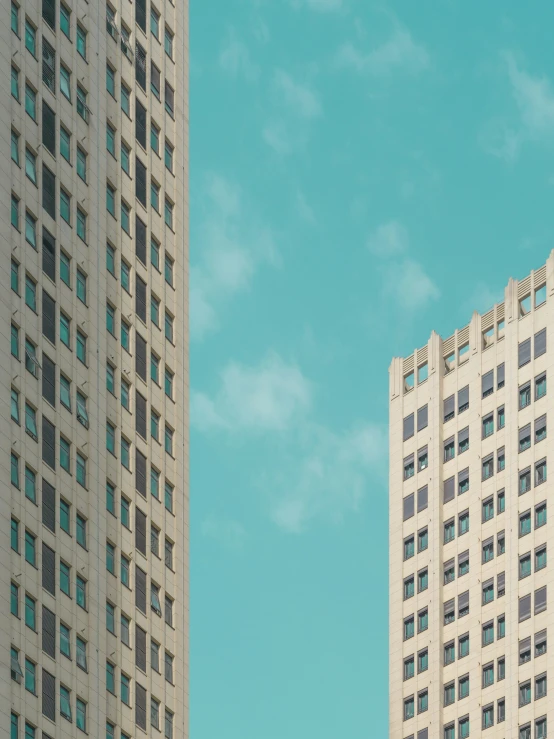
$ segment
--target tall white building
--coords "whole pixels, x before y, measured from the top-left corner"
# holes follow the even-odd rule
[[[96,2],[73,0],[5,0],[1,28],[2,84],[0,120],[1,255],[0,324],[4,347],[0,357],[1,462],[3,470],[0,524],[0,632],[1,636],[0,737],[35,739],[95,738],[136,739],[146,736],[180,739],[188,736],[188,111],[188,3],[168,0]]]
[[[548,725],[554,733],[554,704],[547,676],[554,673],[554,650],[548,639],[554,637],[554,571],[547,552],[554,535],[554,511],[549,509],[548,449],[552,447],[548,408],[554,408],[552,367],[554,363],[554,251],[543,266],[521,281],[509,280],[503,301],[484,315],[474,314],[469,324],[444,340],[433,332],[427,344],[408,357],[393,359],[390,372],[390,737],[396,739],[464,739],[468,737],[503,739],[545,739]]]

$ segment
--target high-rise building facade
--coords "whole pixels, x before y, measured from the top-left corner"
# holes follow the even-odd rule
[[[549,696],[548,675],[554,674],[554,648],[548,645],[549,629],[554,640],[554,570],[548,562],[548,539],[552,540],[554,516],[548,516],[550,482],[547,475],[549,439],[548,408],[554,405],[551,373],[554,362],[554,251],[545,265],[521,281],[509,280],[504,301],[482,316],[475,312],[469,324],[444,340],[434,332],[425,346],[406,358],[394,358],[390,368],[390,731],[391,739],[460,739],[480,736],[498,739],[544,739],[549,723],[554,732],[554,701]]]
[[[5,1],[0,31],[3,81],[0,113],[2,227],[0,395],[3,476],[0,523],[0,631],[1,635],[0,738],[53,739],[86,736],[104,739],[187,738],[188,729],[188,3],[169,0],[71,0],[15,0]]]

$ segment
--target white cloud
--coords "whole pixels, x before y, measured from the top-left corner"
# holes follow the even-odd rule
[[[339,524],[348,512],[356,511],[367,490],[369,477],[374,484],[386,484],[387,435],[385,428],[368,424],[342,434],[337,434],[321,426],[309,425],[303,430],[299,447],[301,458],[286,464],[277,479],[277,492],[272,498],[270,512],[272,519],[278,527],[289,533],[301,534],[314,519],[321,519]],[[268,485],[270,481],[264,480],[263,484]]]
[[[463,304],[463,310],[465,314],[471,314],[476,311],[481,314],[488,312],[496,303],[502,302],[504,298],[502,289],[494,290],[490,286],[483,282],[479,282],[475,286]]]
[[[290,154],[293,150],[294,146],[289,129],[283,121],[274,120],[267,123],[263,130],[262,135],[263,139],[267,145],[271,148],[278,154],[282,156]]]
[[[384,258],[396,256],[405,252],[408,248],[408,235],[407,231],[403,225],[397,221],[391,221],[380,225],[369,237],[367,244],[371,253],[377,257]]]
[[[341,0],[290,0],[291,5],[296,9],[306,7],[311,10],[324,13],[327,12],[332,12],[340,10],[344,7],[345,3]]]
[[[368,422],[343,433],[337,433],[310,420],[313,391],[312,384],[295,364],[286,362],[272,351],[257,366],[246,366],[231,362],[222,371],[220,385],[214,396],[193,392],[191,396],[191,420],[194,426],[207,433],[216,431],[225,432],[228,441],[248,440],[251,464],[261,496],[267,502],[269,516],[279,528],[290,533],[301,533],[312,521],[321,519],[338,524],[348,512],[355,511],[366,492],[370,478],[384,487],[386,483],[386,461],[387,439],[386,429]],[[267,444],[268,448],[264,454],[258,454],[250,436],[252,432],[258,433],[258,443]],[[259,471],[258,460],[264,459],[263,472]]]
[[[228,520],[209,518],[204,520],[201,526],[201,531],[202,535],[213,539],[232,549],[238,549],[243,546],[246,532],[242,524],[234,520]]]
[[[296,194],[296,198],[295,202],[297,211],[301,218],[308,223],[312,225],[315,224],[316,220],[314,212],[312,208],[306,199],[305,195],[299,190],[298,190]]]
[[[384,271],[383,296],[389,305],[394,305],[407,312],[423,308],[429,303],[440,297],[440,291],[425,271],[421,264],[411,259],[406,259],[398,263],[387,265]]]
[[[351,68],[358,72],[381,78],[397,71],[404,71],[411,74],[417,74],[425,70],[430,65],[430,57],[424,46],[415,42],[408,30],[396,27],[390,38],[382,45],[366,53],[362,52],[351,42],[345,44],[339,49],[336,59],[338,66]]]
[[[541,135],[546,134],[550,136],[554,133],[554,93],[549,80],[545,77],[534,77],[521,69],[517,64],[513,55],[507,54],[506,59],[513,94],[525,128],[533,135]]]
[[[514,162],[518,157],[522,141],[522,135],[514,130],[501,119],[492,119],[483,127],[479,135],[479,142],[485,151],[489,154],[510,164]]]
[[[260,74],[260,68],[251,58],[250,52],[247,46],[238,37],[234,28],[229,28],[226,40],[219,56],[219,62],[222,69],[228,74],[233,77],[243,76],[248,81],[254,81],[258,79]]]
[[[231,361],[221,372],[221,385],[215,397],[211,398],[202,393],[193,391],[191,395],[191,422],[201,430],[222,429],[230,432],[247,431],[285,431],[308,410],[311,404],[312,392],[311,384],[295,364],[287,363],[276,353],[270,351],[258,366],[249,367]]]
[[[276,70],[274,77],[274,86],[285,106],[291,110],[294,114],[307,119],[313,118],[321,115],[321,103],[316,93],[312,88],[293,79],[291,75],[282,70]]]
[[[217,329],[219,324],[218,311],[236,294],[248,288],[255,273],[261,263],[278,264],[278,256],[270,230],[257,222],[255,217],[244,205],[244,199],[239,186],[218,175],[211,175],[207,180],[203,204],[203,217],[198,236],[200,260],[191,267],[190,302],[191,338],[196,340]]]

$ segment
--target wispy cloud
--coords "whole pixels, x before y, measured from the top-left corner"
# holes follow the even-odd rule
[[[495,304],[504,301],[503,288],[494,289],[489,285],[483,282],[478,282],[463,303],[462,308],[463,313],[470,316],[474,311],[483,314],[490,310]]]
[[[321,115],[322,110],[319,98],[315,90],[308,85],[295,80],[290,74],[281,69],[275,71],[274,80],[274,86],[284,105],[297,115],[301,117],[309,119]]]
[[[353,69],[359,73],[377,77],[383,77],[398,72],[403,72],[414,75],[423,72],[430,64],[430,58],[429,54],[424,46],[415,42],[408,30],[397,26],[393,31],[389,39],[379,46],[367,52],[362,51],[352,42],[345,43],[339,50],[336,56],[336,62],[338,66]]]
[[[225,42],[220,52],[219,59],[220,66],[225,73],[235,78],[241,76],[248,81],[254,82],[259,78],[260,72],[259,66],[252,60],[249,49],[243,41],[238,37],[235,29],[231,27],[228,31]]]
[[[519,110],[523,124],[530,134],[540,136],[545,134],[552,138],[554,132],[554,93],[549,79],[544,76],[534,77],[519,67],[512,53],[505,56],[513,95]]]
[[[367,490],[369,479],[376,485],[385,485],[386,473],[387,436],[384,428],[373,424],[367,424],[341,434],[317,425],[309,425],[301,431],[299,448],[301,457],[284,464],[273,483],[275,493],[271,496],[270,515],[276,525],[287,533],[301,534],[316,518],[339,524],[346,514],[357,510]],[[260,484],[269,486],[269,480],[261,478]]]
[[[383,295],[390,305],[394,305],[403,310],[410,311],[421,309],[440,296],[440,291],[419,262],[408,256],[409,244],[409,237],[407,229],[399,222],[393,220],[380,225],[368,237],[367,246],[371,254],[378,259],[377,267],[381,273]]]
[[[229,363],[223,370],[220,377],[221,385],[215,397],[211,398],[204,394],[193,391],[191,395],[191,422],[201,430],[222,429],[233,432],[242,431],[284,431],[310,407],[312,396],[312,386],[295,364],[286,362],[274,352],[270,352],[258,366],[250,367],[233,362]]]
[[[252,434],[256,433],[259,443],[267,444],[270,452],[259,456],[266,461],[258,467],[256,453],[252,458],[252,467],[260,493],[267,502],[269,516],[279,528],[290,533],[301,533],[316,518],[339,523],[347,512],[356,510],[367,489],[369,479],[377,476],[384,485],[386,478],[386,429],[370,423],[363,424],[343,432],[336,432],[313,421],[313,386],[296,364],[286,361],[272,351],[256,366],[245,366],[231,361],[221,374],[219,388],[212,397],[193,391],[191,398],[191,423],[205,433],[223,433],[229,441],[246,440],[252,449]]]
[[[201,525],[201,532],[203,536],[216,540],[228,548],[233,549],[239,549],[243,547],[246,534],[245,529],[241,523],[236,520],[207,518]]]
[[[207,178],[203,202],[203,215],[198,237],[201,244],[199,261],[192,266],[190,290],[191,338],[198,340],[219,327],[219,310],[236,294],[248,288],[257,269],[262,263],[278,265],[279,259],[271,230],[259,222],[251,207],[245,205],[243,195],[238,185],[214,174]]]
[[[296,194],[295,203],[297,212],[303,220],[312,225],[315,224],[316,220],[314,212],[312,207],[311,207],[302,191],[298,190]]]
[[[290,0],[291,6],[296,9],[307,8],[314,11],[323,13],[334,12],[341,10],[345,7],[345,0]]]
[[[526,71],[518,61],[514,53],[508,51],[502,57],[510,88],[517,112],[517,119],[514,115],[503,118],[498,116],[486,122],[479,133],[478,139],[480,144],[486,152],[510,164],[516,161],[524,144],[531,141],[551,144],[554,140],[554,90],[550,81],[545,75],[535,76]]]
[[[316,90],[307,82],[296,79],[289,73],[281,69],[277,69],[274,74],[270,91],[274,104],[274,114],[265,125],[262,131],[262,136],[267,145],[281,156],[290,154],[296,149],[304,145],[309,136],[310,126],[314,119],[321,117],[323,111],[320,98]]]
[[[371,253],[380,258],[396,256],[403,253],[407,250],[409,241],[407,231],[403,225],[397,221],[391,221],[381,225],[369,236],[367,245]]]

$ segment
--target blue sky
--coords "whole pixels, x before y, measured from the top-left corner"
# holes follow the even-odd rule
[[[393,355],[406,355],[426,342],[432,327],[445,337],[500,299],[509,276],[521,277],[544,262],[551,247],[554,188],[554,65],[551,48],[554,6],[537,2],[532,13],[520,2],[472,3],[450,0],[389,5],[362,0],[215,0],[191,3],[191,736],[195,739],[320,739],[386,737],[387,728],[387,600],[388,596],[387,427],[388,366]]]

